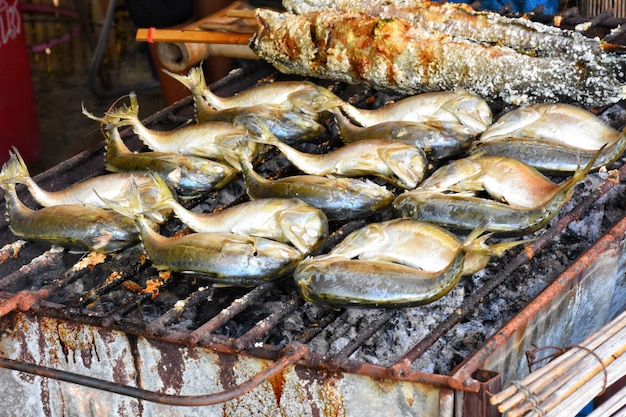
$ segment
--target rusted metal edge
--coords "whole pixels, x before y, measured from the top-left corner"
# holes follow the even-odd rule
[[[124,385],[96,378],[43,366],[13,360],[0,357],[0,367],[13,370],[72,383],[87,387],[93,388],[156,403],[178,406],[204,406],[222,403],[234,399],[251,391],[274,376],[282,372],[288,367],[295,364],[308,350],[305,344],[293,344],[284,350],[283,354],[280,358],[246,381],[229,389],[216,393],[193,396],[183,396],[167,394]]]
[[[485,360],[500,348],[518,329],[522,328],[546,306],[552,301],[555,295],[569,288],[573,288],[577,285],[581,273],[600,255],[612,247],[617,242],[623,240],[626,235],[626,218],[623,218],[591,247],[585,252],[530,303],[486,342],[486,344],[460,365],[452,375],[452,381],[455,387],[469,391],[476,391],[479,387],[479,382],[472,377],[473,373],[481,368]]]

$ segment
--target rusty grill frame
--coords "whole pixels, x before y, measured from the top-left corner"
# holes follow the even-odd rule
[[[572,222],[583,216],[599,199],[608,194],[626,178],[626,164],[610,172],[605,182],[569,212],[563,215],[535,241],[525,246],[510,260],[499,274],[466,298],[461,307],[438,325],[435,331],[415,345],[391,366],[378,365],[351,359],[351,355],[369,338],[393,318],[398,310],[380,310],[380,315],[335,355],[321,355],[310,351],[305,344],[339,316],[340,312],[328,310],[321,321],[298,340],[279,346],[262,342],[263,337],[289,314],[297,310],[304,303],[295,291],[290,294],[282,309],[263,318],[236,339],[215,332],[277,285],[273,281],[250,289],[196,329],[187,331],[169,329],[167,325],[177,318],[181,311],[175,306],[145,327],[129,318],[127,314],[159,294],[159,290],[170,284],[172,280],[159,282],[154,291],[138,292],[124,304],[103,315],[86,307],[90,301],[136,274],[136,266],[132,265],[115,279],[85,292],[76,306],[61,305],[47,300],[53,294],[88,273],[88,269],[66,274],[36,289],[14,292],[7,289],[28,276],[34,276],[54,262],[59,255],[52,252],[24,267],[0,278],[0,320],[11,320],[11,312],[18,311],[122,332],[187,347],[202,347],[226,354],[243,354],[275,362],[248,381],[220,393],[197,396],[179,396],[150,391],[37,365],[0,358],[0,367],[58,379],[162,404],[194,406],[219,403],[246,393],[292,364],[334,372],[352,373],[373,378],[414,382],[471,393],[484,393],[486,389],[494,390],[492,375],[480,369],[487,354],[498,348],[512,332],[506,328],[490,341],[479,355],[468,358],[447,376],[414,371],[410,365],[443,336],[472,313],[480,302],[507,279],[510,274],[527,263],[540,252]],[[105,172],[103,164],[103,147],[82,153],[35,177],[36,182],[45,188],[50,185],[59,187]],[[263,78],[277,75],[269,65],[261,63],[243,68],[213,85],[212,89],[219,94],[228,95],[253,85]],[[177,123],[191,116],[192,102],[187,98],[145,119],[144,124],[151,126],[167,121]],[[190,308],[207,299],[214,290],[210,287],[198,289],[186,298],[184,308]],[[617,240],[626,228],[622,220],[602,239]],[[128,128],[121,135],[131,149],[139,149],[141,145]],[[575,270],[593,262],[593,247],[589,255],[572,265]],[[556,279],[575,285],[575,272],[568,271]],[[11,235],[6,220],[0,224],[0,236]],[[14,248],[6,247],[0,254],[4,258],[13,256]],[[365,98],[357,94],[351,97],[357,101]],[[545,16],[539,14],[537,20],[546,20]]]

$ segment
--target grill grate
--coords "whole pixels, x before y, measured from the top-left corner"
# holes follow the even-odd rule
[[[490,326],[479,327],[477,339],[461,341],[470,353],[506,321],[563,270],[552,271],[539,278],[532,293],[522,294],[518,306],[512,306],[498,317],[487,317],[483,314],[490,304],[499,302],[498,294],[535,275],[542,275],[545,262],[555,257],[556,251],[569,251],[564,257],[572,260],[594,243],[569,230],[570,225],[582,219],[599,206],[612,208],[601,221],[603,233],[623,217],[625,208],[619,202],[623,193],[622,179],[626,173],[622,159],[610,174],[594,174],[577,191],[578,198],[548,228],[537,233],[537,240],[491,264],[483,276],[464,279],[458,286],[460,302],[445,298],[431,306],[397,310],[336,310],[304,303],[289,280],[268,283],[249,289],[216,287],[199,276],[179,275],[161,276],[144,260],[140,246],[100,259],[58,251],[42,243],[28,243],[19,249],[5,221],[0,226],[0,243],[8,245],[0,253],[7,253],[0,271],[0,316],[15,310],[27,310],[46,316],[106,328],[186,346],[201,346],[228,353],[243,352],[265,359],[289,358],[304,365],[377,377],[429,382],[439,386],[455,386],[447,375],[467,356],[458,347],[448,342],[457,327],[472,321],[490,321]],[[102,148],[79,155],[36,177],[36,181],[46,189],[60,189],[76,181],[104,173]],[[279,79],[287,78],[263,63],[250,66],[220,81],[212,88],[219,94],[230,95],[266,78]],[[172,129],[190,118],[193,112],[191,101],[185,100],[152,116],[145,121],[148,126],[164,130]],[[369,91],[355,86],[333,85],[339,95],[351,102],[377,106],[395,96]],[[189,203],[190,207],[204,204],[208,210],[245,198],[241,184],[234,184],[223,191]],[[384,212],[370,218],[332,225],[332,234],[322,251],[326,251],[350,232],[372,221],[381,221],[391,214]],[[423,325],[429,330],[421,337],[412,337],[387,357],[380,357],[379,352],[408,333]],[[458,349],[450,364],[435,367],[438,352],[445,345],[448,350]],[[266,167],[278,167],[281,175],[289,175],[286,163],[277,155],[266,162]],[[128,130],[121,134],[131,149],[138,150],[143,146]],[[432,311],[439,312],[439,323],[422,323]],[[174,233],[181,228],[175,220],[167,225],[167,233]],[[332,143],[332,138],[324,137],[319,143]],[[623,119],[611,121],[622,128]],[[577,244],[567,249],[568,240]],[[558,239],[564,244],[555,250]],[[503,111],[496,103],[493,111]],[[404,332],[392,333],[400,327]]]

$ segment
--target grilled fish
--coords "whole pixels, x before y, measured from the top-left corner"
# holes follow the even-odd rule
[[[328,223],[326,215],[320,210],[312,207],[297,199],[260,199],[241,203],[221,211],[209,213],[198,213],[188,210],[176,201],[175,197],[171,193],[169,198],[164,199],[163,203],[172,210],[177,217],[187,226],[196,232],[207,233],[231,233],[236,235],[261,237],[284,243],[288,243],[295,247],[304,255],[311,253],[321,246],[325,241],[328,235]],[[168,186],[162,181],[158,181],[165,194]]]
[[[468,191],[456,193],[447,193],[436,191],[431,187],[422,189],[419,187],[401,194],[397,196],[393,203],[394,212],[397,217],[408,218],[434,223],[445,227],[475,230],[479,225],[486,224],[486,230],[514,235],[521,235],[533,232],[546,225],[557,213],[570,198],[577,183],[585,177],[595,162],[593,158],[585,167],[578,170],[568,179],[564,181],[542,198],[543,203],[529,208],[518,207],[488,198],[476,197],[473,191]]]
[[[250,46],[254,52],[283,72],[336,80],[354,84],[364,84],[377,89],[388,89],[410,95],[427,92],[450,91],[458,86],[485,99],[500,99],[512,103],[557,102],[565,99],[577,101],[584,106],[595,107],[619,101],[624,95],[622,82],[618,77],[614,67],[596,62],[586,63],[563,57],[537,57],[518,52],[505,46],[480,44],[471,40],[413,27],[405,21],[395,18],[379,18],[351,12],[324,11],[298,15],[258,9],[259,29],[251,39]]]
[[[131,185],[128,199],[132,204],[128,207],[121,206],[110,200],[105,200],[110,207],[124,215],[132,217],[140,232],[140,238],[147,256],[157,269],[176,272],[201,274],[214,281],[221,284],[241,286],[253,286],[263,282],[279,278],[293,270],[301,258],[301,253],[291,246],[268,239],[225,233],[193,233],[177,237],[166,237],[151,228],[150,224],[142,214],[142,204],[137,190]]]
[[[368,127],[363,127],[352,124],[342,113],[334,112],[340,137],[346,144],[362,140],[383,139],[400,141],[418,147],[423,150],[430,159],[437,160],[448,158],[456,155],[468,148],[475,136],[467,133],[465,129],[454,124],[444,124],[432,122],[424,123],[405,121],[382,122]]]
[[[131,152],[123,142],[117,128],[106,130],[107,142],[105,160],[107,170],[114,172],[124,172],[134,174],[144,174],[153,173],[162,178],[168,186],[175,190],[177,195],[182,198],[193,198],[212,190],[221,189],[233,179],[237,172],[234,168],[227,164],[205,158],[184,155],[177,153],[159,152],[155,151],[145,152]]]
[[[354,122],[365,127],[392,121],[404,121],[422,123],[437,123],[449,126],[454,125],[457,130],[473,136],[480,134],[492,123],[492,111],[485,100],[456,87],[453,91],[444,91],[418,94],[404,98],[376,109],[363,109],[353,106],[345,105],[340,108]]]
[[[590,159],[597,157],[594,169],[611,164],[626,150],[626,133],[614,129],[591,112],[571,105],[561,104],[538,104],[518,108],[504,115],[481,135],[470,147],[470,154],[498,155],[514,157],[542,171],[565,172],[573,172],[581,165],[587,164]],[[600,155],[595,155],[603,148]]]
[[[170,131],[159,131],[147,128],[139,118],[138,112],[139,108],[136,102],[136,96],[130,94],[131,103],[130,107],[119,108],[110,110],[104,117],[98,117],[88,112],[83,106],[83,114],[92,119],[104,123],[109,128],[130,125],[141,141],[152,150],[160,152],[173,153],[206,158],[226,162],[223,153],[223,147],[234,146],[231,144],[237,141],[239,137],[246,134],[246,130],[241,126],[236,126],[232,123],[226,122],[209,122],[186,125]]]
[[[311,175],[299,175],[270,180],[264,178],[254,171],[252,164],[244,158],[240,158],[242,173],[245,181],[248,195],[253,199],[270,198],[297,198],[312,206],[321,210],[326,214],[329,220],[344,220],[360,218],[369,216],[389,206],[393,200],[394,194],[385,188],[367,180],[348,178],[340,178]]]
[[[383,139],[364,140],[348,144],[328,153],[318,154],[312,154],[301,152],[277,139],[265,127],[261,126],[256,130],[262,133],[250,136],[251,140],[277,147],[288,160],[299,169],[308,174],[320,176],[335,175],[349,177],[356,177],[372,175],[377,176],[396,186],[407,189],[415,188],[425,175],[427,167],[427,161],[426,154],[421,148],[398,141]]]
[[[302,261],[294,272],[294,279],[301,294],[306,300],[333,306],[384,307],[395,308],[425,304],[440,298],[452,289],[462,275],[466,254],[463,243],[453,234],[440,227],[426,223],[403,219],[396,219],[387,222],[371,224],[350,234],[327,254],[308,258]]]
[[[139,234],[133,220],[114,211],[89,205],[77,204],[66,204],[44,207],[34,211],[21,202],[16,192],[14,183],[3,182],[1,186],[5,191],[5,198],[7,210],[7,218],[11,231],[16,235],[27,239],[44,241],[74,250],[93,251],[104,253],[109,253],[121,250],[138,242]],[[147,221],[146,227],[155,227],[153,222]]]
[[[4,164],[0,173],[0,181],[7,183],[20,183],[25,185],[36,202],[40,205],[46,207],[60,205],[82,204],[103,208],[104,204],[95,192],[95,189],[102,197],[123,202],[131,181],[134,180],[147,206],[155,207],[162,197],[152,177],[148,175],[139,175],[127,173],[114,173],[101,175],[87,179],[69,186],[59,191],[47,191],[40,187],[29,174],[28,168],[18,152],[11,152],[9,160]],[[161,223],[165,222],[171,213],[170,209],[152,210],[149,216],[154,222]]]
[[[544,205],[558,192],[561,185],[555,183],[534,168],[514,158],[498,156],[488,156],[477,154],[468,157],[452,161],[438,169],[419,185],[420,190],[428,190],[442,193],[449,192],[463,193],[467,191],[475,193],[486,191],[490,197],[516,208],[529,209]]]
[[[502,45],[529,55],[546,57],[569,56],[575,60],[591,60],[599,58],[611,59],[605,56],[607,50],[622,49],[617,45],[611,45],[594,38],[590,38],[578,32],[530,21],[524,18],[509,18],[494,12],[475,11],[470,6],[461,3],[406,0],[334,0],[318,1],[284,0],[283,4],[287,10],[298,14],[331,9],[344,12],[357,11],[374,17],[403,19],[413,26],[427,31],[444,33],[453,36],[465,38],[477,42],[490,45]],[[620,60],[616,55],[613,59]]]
[[[165,70],[165,72],[180,82],[196,95],[201,96],[208,105],[215,109],[220,110],[243,107],[263,105],[278,105],[296,109],[302,112],[314,115],[339,105],[344,105],[343,101],[327,89],[314,83],[306,81],[282,81],[262,84],[246,89],[231,97],[221,97],[212,92],[206,84],[201,67],[195,67],[190,69],[186,76],[173,73]]]

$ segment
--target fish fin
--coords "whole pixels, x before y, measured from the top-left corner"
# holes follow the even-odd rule
[[[5,183],[26,183],[26,179],[30,176],[27,166],[16,147],[13,147],[13,151],[9,151],[9,159],[2,167],[0,171],[0,182]]]

